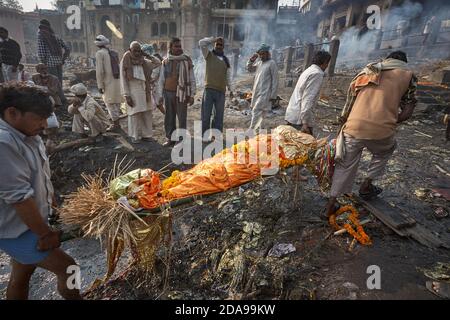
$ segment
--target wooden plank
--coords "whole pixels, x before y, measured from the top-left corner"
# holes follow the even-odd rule
[[[380,198],[376,198],[371,200],[364,200],[355,194],[350,199],[359,204],[369,211],[387,226],[393,230],[394,232],[403,237],[409,237],[426,246],[432,248],[437,248],[441,247],[450,249],[450,241],[445,241],[434,234],[422,225],[418,224],[414,219],[409,216],[409,214],[402,209],[386,202]]]
[[[49,154],[53,154],[67,149],[72,148],[84,146],[86,145],[95,143],[95,140],[90,138],[86,138],[84,139],[80,139],[73,141],[61,144],[53,148],[49,148],[48,151]]]
[[[409,227],[414,226],[417,222],[411,218],[400,209],[389,204],[380,198],[376,198],[368,201],[363,199],[356,195],[353,195],[354,200],[359,203],[379,219],[386,224],[392,228],[399,230]]]
[[[443,241],[438,237],[436,236],[427,229],[421,225],[417,224],[417,225],[411,228],[408,228],[407,231],[409,233],[410,237],[414,239],[420,243],[429,247],[433,247],[437,248],[441,247],[445,248],[450,249],[450,243],[447,243]]]
[[[121,143],[124,147],[130,151],[135,151],[134,147],[129,143],[128,142],[124,137],[120,136],[119,136],[114,137],[117,141]]]

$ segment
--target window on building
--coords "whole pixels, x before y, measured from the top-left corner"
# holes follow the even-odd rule
[[[227,25],[226,23],[224,28],[224,24],[218,24],[217,30],[217,34],[221,36],[225,39],[229,39],[229,35],[230,29],[228,23]]]
[[[346,24],[347,17],[345,16],[341,16],[343,17],[336,18],[335,22],[335,26],[334,30],[335,32],[339,32],[345,28]]]
[[[235,2],[235,9],[244,9],[245,7],[245,1],[243,0],[238,0],[236,1]]]
[[[168,28],[167,23],[163,22],[162,24],[161,22],[160,29],[160,35],[163,36],[167,36],[168,32]]]
[[[79,50],[81,53],[85,53],[85,45],[82,41],[79,45]]]
[[[75,52],[79,52],[79,49],[78,44],[79,43],[75,42],[73,44],[73,51]]]
[[[67,41],[66,44],[70,50],[71,51],[73,51],[72,44],[70,41]]]
[[[220,8],[225,8],[230,9],[231,7],[231,2],[233,1],[229,0],[222,0],[224,1],[219,1],[221,2],[220,5],[221,5]]]
[[[177,34],[177,26],[175,22],[171,22],[169,25],[169,35],[172,36],[176,36]]]
[[[151,31],[151,35],[154,37],[158,36],[159,34],[159,27],[158,23],[154,22],[155,23],[152,23]]]
[[[244,41],[245,37],[245,25],[243,24],[236,24],[234,25],[233,36],[233,40],[236,41]]]

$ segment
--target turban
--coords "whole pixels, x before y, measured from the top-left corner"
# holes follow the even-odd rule
[[[105,46],[110,44],[110,40],[103,35],[100,35],[96,37],[95,41],[95,45],[99,47],[101,46]]]
[[[141,47],[142,50],[145,54],[150,55],[150,56],[154,54],[154,49],[152,45],[147,44],[143,44]]]
[[[131,41],[130,48],[131,50],[133,47],[137,47],[141,48],[141,44],[137,41],[133,41],[132,43]]]
[[[269,52],[271,48],[271,47],[264,43],[258,48],[257,52]]]
[[[87,94],[87,89],[85,85],[81,83],[74,85],[69,90],[76,96],[82,96]]]

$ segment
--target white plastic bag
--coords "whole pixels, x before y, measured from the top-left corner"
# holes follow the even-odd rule
[[[52,113],[50,117],[47,120],[47,124],[49,129],[54,128],[59,128],[59,122],[57,118],[55,113]]]

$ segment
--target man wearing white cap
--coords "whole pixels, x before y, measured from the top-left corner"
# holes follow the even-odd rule
[[[271,102],[277,99],[278,81],[278,70],[276,62],[270,58],[270,45],[262,44],[255,54],[250,59],[247,64],[247,70],[250,72],[256,72],[252,93],[252,117],[250,129],[257,130],[261,128],[264,117],[267,111],[271,110]]]
[[[96,36],[95,44],[99,49],[96,54],[96,59],[97,63],[96,68],[97,85],[100,93],[103,94],[103,100],[107,108],[113,124],[108,130],[116,130],[120,129],[119,119],[121,114],[120,105],[121,107],[122,98],[120,88],[120,63],[118,54],[109,48],[110,40],[102,35]]]
[[[95,100],[87,94],[87,89],[82,82],[71,87],[71,92],[76,96],[72,103],[68,108],[68,112],[74,116],[72,127],[72,131],[84,135],[85,135],[84,127],[86,123],[90,130],[90,137],[96,137],[105,132],[109,125],[109,122],[106,114]]]

